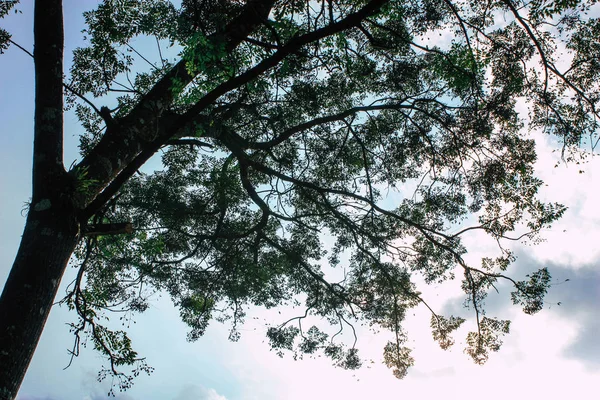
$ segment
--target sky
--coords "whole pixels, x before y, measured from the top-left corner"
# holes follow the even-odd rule
[[[292,360],[290,356],[282,358],[270,351],[265,339],[264,320],[278,321],[277,311],[250,310],[239,342],[229,343],[227,327],[215,322],[198,342],[186,342],[186,329],[167,297],[156,296],[149,311],[139,317],[129,330],[135,348],[156,370],[151,376],[139,376],[131,389],[115,397],[121,400],[162,399],[171,400],[193,400],[358,399],[441,398],[471,400],[479,399],[538,398],[549,400],[569,398],[593,399],[600,377],[600,321],[597,317],[597,308],[600,303],[600,247],[597,242],[600,235],[600,160],[593,158],[584,167],[564,164],[555,169],[558,155],[550,138],[534,133],[539,155],[537,173],[547,184],[542,191],[542,198],[570,206],[564,218],[542,234],[546,242],[533,246],[516,244],[512,247],[518,257],[510,272],[517,278],[543,267],[548,267],[555,283],[548,296],[546,308],[534,316],[526,316],[509,302],[510,287],[499,285],[500,294],[491,293],[487,302],[488,314],[512,320],[511,331],[499,353],[493,353],[484,367],[473,364],[462,351],[466,330],[462,329],[455,335],[457,344],[445,353],[431,339],[428,314],[419,307],[408,317],[405,325],[416,363],[404,380],[398,381],[381,362],[386,336],[360,332],[358,345],[364,357],[375,360],[358,371],[334,369],[326,359]],[[0,60],[0,285],[5,281],[17,249],[25,220],[22,210],[30,195],[33,127],[33,64],[30,57],[12,46]],[[39,344],[18,396],[18,400],[105,400],[111,382],[97,382],[96,375],[103,361],[90,347],[65,370],[69,360],[67,351],[74,343],[66,324],[75,318],[66,309],[54,306]],[[66,70],[71,50],[82,43],[82,11],[93,7],[95,0],[65,0]],[[433,306],[450,313],[467,314],[462,308],[463,297],[457,281],[432,288],[425,293]],[[32,49],[32,25],[31,0],[22,0],[21,13],[0,22],[21,46]],[[65,164],[69,165],[77,156],[77,136],[81,131],[73,114],[65,115]],[[466,237],[466,246],[472,250],[469,256],[475,259],[494,250],[492,244],[477,235]],[[69,267],[59,290],[59,297],[76,272]]]

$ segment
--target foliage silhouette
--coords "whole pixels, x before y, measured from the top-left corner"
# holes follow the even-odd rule
[[[180,309],[182,320],[190,326],[189,340],[200,338],[211,320],[231,321],[231,340],[236,340],[249,304],[269,308],[291,303],[305,308],[304,315],[271,327],[267,334],[272,347],[281,353],[314,354],[322,351],[335,365],[352,369],[362,365],[355,344],[340,341],[337,331],[364,322],[391,331],[394,338],[384,348],[383,362],[401,379],[413,363],[402,326],[407,310],[424,303],[432,314],[432,335],[445,350],[455,342],[450,335],[465,319],[457,316],[440,316],[427,304],[415,282],[419,276],[427,285],[454,278],[457,272],[478,329],[468,334],[466,353],[477,363],[486,362],[490,351],[498,351],[510,323],[485,316],[484,300],[489,289],[502,279],[514,284],[513,302],[533,314],[543,307],[543,298],[550,284],[547,270],[532,273],[528,282],[515,281],[506,272],[515,257],[505,244],[513,240],[539,241],[538,233],[558,218],[566,209],[560,204],[543,203],[535,196],[543,182],[534,176],[535,145],[517,111],[517,99],[525,99],[530,107],[529,128],[541,129],[561,139],[564,160],[579,159],[583,142],[594,147],[597,140],[598,20],[584,16],[591,2],[329,0],[318,3],[297,0],[184,0],[179,9],[167,0],[105,1],[85,15],[88,46],[75,50],[68,80],[60,83],[67,93],[67,107],[73,107],[85,131],[80,140],[82,161],[53,175],[45,172],[43,185],[35,187],[25,232],[49,215],[47,228],[56,236],[65,229],[67,242],[57,242],[39,251],[51,253],[56,243],[66,243],[63,253],[31,262],[26,249],[19,253],[1,301],[3,365],[16,365],[19,357],[28,358],[11,374],[0,374],[0,387],[8,387],[6,398],[13,398],[46,320],[23,322],[6,305],[12,293],[20,288],[14,275],[53,262],[54,275],[31,283],[52,297],[75,245],[80,271],[63,300],[80,318],[72,326],[75,357],[86,334],[110,363],[99,375],[117,377],[121,390],[132,385],[132,376],[152,370],[133,349],[125,331],[113,331],[99,323],[109,310],[146,311],[150,294],[164,290]],[[500,257],[483,259],[479,267],[463,261],[467,250],[460,239],[473,231],[479,231],[498,241]],[[135,227],[131,234],[86,234],[104,223]],[[15,336],[7,327],[22,323],[28,339],[27,354],[15,350]],[[135,47],[141,36],[156,41],[155,59]],[[52,299],[41,305],[28,303],[28,293],[16,295],[24,308],[48,312]],[[302,321],[311,315],[328,322],[333,327],[302,327]],[[160,155],[162,167],[152,172],[139,171],[155,155]],[[328,280],[326,270],[345,267],[343,280]],[[35,248],[43,232],[24,237],[25,248]],[[176,60],[162,55],[180,49]]]

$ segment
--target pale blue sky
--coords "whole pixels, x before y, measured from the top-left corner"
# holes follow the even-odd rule
[[[600,247],[597,243],[600,236],[600,163],[595,159],[585,166],[586,174],[579,174],[576,167],[551,168],[556,161],[546,137],[537,136],[540,153],[539,172],[549,185],[543,191],[549,200],[563,202],[571,207],[565,218],[545,234],[547,242],[535,247],[515,246],[520,257],[514,273],[524,274],[541,266],[550,266],[557,279],[571,278],[571,283],[555,286],[548,299],[555,304],[535,317],[528,317],[508,305],[505,295],[489,296],[490,313],[513,319],[513,332],[506,340],[504,348],[483,367],[474,366],[461,351],[462,331],[457,337],[457,347],[447,354],[439,350],[430,338],[428,316],[419,309],[406,322],[417,363],[404,381],[398,381],[380,364],[382,344],[387,338],[364,333],[358,343],[376,363],[355,372],[333,369],[326,360],[293,361],[288,357],[280,360],[265,344],[263,318],[277,321],[281,316],[259,310],[250,314],[239,343],[227,342],[227,328],[217,323],[212,324],[205,337],[194,343],[185,342],[186,330],[167,297],[157,298],[150,309],[130,330],[134,346],[157,369],[151,377],[141,376],[131,390],[116,397],[120,399],[215,400],[298,399],[431,398],[466,399],[543,398],[549,400],[571,397],[581,399],[596,398],[591,394],[600,378],[600,350],[596,336],[600,330],[595,311],[600,300]],[[31,58],[13,46],[0,59],[0,282],[4,282],[16,251],[24,222],[21,211],[29,196],[33,122],[33,64]],[[94,400],[106,398],[107,383],[98,384],[94,379],[102,361],[91,349],[84,349],[83,354],[69,369],[63,370],[69,359],[67,352],[73,342],[66,323],[74,319],[65,308],[54,307],[19,395],[20,400]],[[95,5],[92,0],[65,0],[66,66],[68,70],[72,48],[82,43],[82,11]],[[26,48],[32,48],[32,0],[21,0],[22,15],[12,16],[0,23],[13,34],[13,39]],[[457,310],[462,299],[455,283],[427,291],[435,306]],[[81,131],[73,114],[65,115],[65,162],[68,166],[77,155],[77,135]],[[469,256],[475,258],[493,250],[493,245],[475,235],[467,239],[474,252]],[[59,296],[74,274],[71,268],[63,280]]]

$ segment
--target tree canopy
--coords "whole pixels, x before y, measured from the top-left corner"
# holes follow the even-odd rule
[[[526,130],[538,129],[558,137],[565,161],[581,157],[581,145],[596,147],[598,126],[600,23],[586,14],[594,1],[340,0],[184,0],[179,4],[164,0],[105,0],[85,14],[87,46],[74,50],[72,67],[64,81],[67,108],[74,109],[85,131],[80,138],[81,161],[71,166],[63,191],[72,201],[81,227],[76,255],[79,271],[62,302],[76,311],[74,356],[85,335],[110,362],[100,377],[114,374],[123,389],[131,386],[131,376],[151,369],[134,350],[125,332],[103,327],[101,317],[114,309],[145,312],[151,293],[168,292],[189,327],[188,340],[199,340],[211,320],[230,321],[232,341],[237,339],[249,306],[277,307],[288,303],[303,310],[297,318],[273,322],[266,335],[276,351],[303,354],[325,353],[336,365],[354,370],[362,362],[353,336],[337,334],[359,322],[392,332],[393,339],[383,348],[383,362],[401,379],[413,363],[402,322],[408,310],[422,303],[430,310],[432,336],[444,350],[453,345],[452,333],[465,321],[464,316],[443,315],[429,306],[419,286],[458,278],[477,329],[467,335],[465,352],[477,363],[485,363],[491,351],[498,351],[511,323],[485,314],[485,296],[502,279],[513,284],[512,301],[530,315],[542,309],[551,278],[548,269],[533,271],[524,282],[510,278],[510,265],[515,259],[509,244],[513,240],[539,241],[539,232],[561,216],[566,207],[538,199],[542,181],[534,175],[535,144]],[[466,262],[462,236],[476,230],[496,239],[499,252],[475,265]],[[94,227],[120,224],[130,233],[94,232]],[[310,316],[323,322],[314,326],[301,325]],[[161,158],[149,168],[139,169],[154,156]]]

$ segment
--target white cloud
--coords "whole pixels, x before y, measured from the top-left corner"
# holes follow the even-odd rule
[[[575,269],[590,263],[600,258],[600,249],[597,245],[597,235],[600,224],[600,208],[596,206],[600,201],[600,160],[598,156],[588,158],[587,163],[582,165],[574,163],[562,164],[555,168],[556,163],[560,160],[560,152],[552,152],[557,146],[547,135],[534,134],[539,158],[537,165],[538,176],[547,184],[542,189],[540,193],[544,200],[561,203],[569,207],[563,218],[553,225],[552,229],[542,233],[547,242],[528,248],[528,252],[537,260],[563,264]]]
[[[212,388],[208,389],[200,385],[192,385],[190,384],[185,386],[177,396],[172,400],[227,400],[225,396],[220,395]]]
[[[381,364],[381,348],[378,338],[362,336],[359,342],[364,356],[372,356],[375,362],[356,372],[333,369],[329,362],[322,358],[295,362],[289,357],[281,359],[269,351],[266,344],[261,343],[259,335],[248,335],[242,339],[240,351],[228,361],[236,364],[236,374],[247,395],[239,398],[302,400],[308,398],[322,399],[339,398],[354,400],[369,398],[388,398],[416,396],[423,398],[443,397],[453,399],[476,400],[485,392],[486,399],[499,400],[511,396],[517,398],[543,398],[547,400],[557,400],[576,392],[580,398],[587,398],[585,393],[600,378],[600,374],[586,369],[580,361],[564,359],[564,351],[578,336],[579,324],[573,320],[558,316],[555,312],[545,311],[534,317],[514,311],[511,316],[513,320],[512,331],[499,353],[492,354],[487,365],[481,367],[473,364],[462,351],[464,332],[458,333],[456,347],[449,352],[441,351],[433,342],[426,326],[417,327],[421,322],[419,316],[407,322],[411,325],[410,345],[415,347],[416,365],[404,380],[399,381],[392,377],[391,372]],[[554,382],[550,386],[541,382]]]

